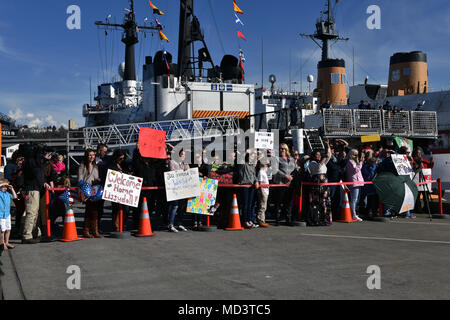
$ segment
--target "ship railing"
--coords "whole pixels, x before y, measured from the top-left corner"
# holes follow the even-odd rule
[[[140,128],[150,128],[163,131],[166,131],[166,142],[176,142],[186,140],[202,138],[204,139],[223,136],[235,135],[239,133],[239,120],[233,116],[227,116],[225,117],[217,117],[209,118],[165,121],[146,123],[141,123],[117,125],[115,124],[107,126],[95,127],[88,127],[83,129],[85,145],[88,149],[95,147],[99,144],[106,144],[111,148],[117,148],[135,146],[138,141]]]
[[[366,135],[370,135],[381,134],[383,131],[383,127],[381,113],[377,110],[354,110],[354,117],[353,115],[354,123],[354,130],[355,134]]]
[[[353,116],[353,111],[350,109],[323,109],[323,113],[324,129],[325,136],[334,136],[332,135],[341,136],[350,136],[354,135]]]
[[[407,137],[428,138],[432,138],[437,137],[438,133],[437,120],[437,112],[415,111],[401,111],[395,112],[391,111],[373,110],[341,109],[324,109],[322,114],[323,118],[323,127],[325,136],[330,137],[343,137],[360,136],[378,134],[382,136],[391,136],[395,135]]]
[[[437,112],[421,111],[411,111],[411,128],[415,136],[428,137],[432,137],[437,136],[438,129],[437,122]]]
[[[400,111],[396,112],[390,111],[383,111],[384,131],[385,135],[392,135],[411,136],[413,135],[411,129],[409,111]]]

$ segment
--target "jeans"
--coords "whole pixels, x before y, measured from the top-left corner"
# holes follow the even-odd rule
[[[350,191],[350,206],[353,218],[354,217],[356,217],[356,208],[358,204],[360,192],[361,192],[361,187],[352,187]]]
[[[173,201],[169,202],[168,211],[169,209],[169,225],[171,226],[175,226],[175,220],[177,220],[177,225],[182,225],[183,218],[184,212],[184,202],[186,201],[180,200],[175,200],[177,201]]]
[[[255,222],[255,209],[253,205],[255,192],[255,190],[252,186],[252,188],[241,188],[240,195],[240,203],[239,205],[241,210],[243,222]]]

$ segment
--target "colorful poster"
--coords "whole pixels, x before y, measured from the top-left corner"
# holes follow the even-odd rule
[[[165,141],[166,141],[166,132],[164,131],[141,127],[139,134],[139,150],[142,157],[160,159],[166,159],[167,157]]]
[[[393,162],[398,174],[401,176],[404,175],[408,175],[412,178],[414,177],[414,173],[410,163],[408,160],[406,155],[391,155]]]
[[[142,178],[132,176],[115,171],[111,170],[108,170],[102,199],[108,201],[137,208],[139,203],[139,199],[143,182]]]
[[[215,172],[211,172],[210,174],[211,178],[218,180],[220,185],[228,185],[233,184],[233,177],[232,173],[223,174],[219,174]]]
[[[199,177],[199,173],[198,168],[194,168],[189,170],[183,171],[184,170],[164,172],[167,201],[172,201],[186,199],[200,196],[201,193],[200,188]]]
[[[199,197],[189,199],[187,205],[187,213],[191,213],[205,215],[214,215],[209,211],[215,204],[216,200],[219,181],[212,179],[207,179],[199,178],[200,184],[201,193]]]

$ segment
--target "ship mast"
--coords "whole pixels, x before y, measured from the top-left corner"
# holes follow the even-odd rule
[[[194,0],[180,0],[179,36],[178,51],[178,68],[176,74],[177,77],[186,80],[190,80],[194,77],[195,79],[195,64],[198,62],[199,66],[200,78],[203,66],[203,62],[210,62],[214,69],[214,64],[212,60],[203,35],[198,18],[194,14]],[[203,48],[199,50],[199,55],[197,59],[193,57],[194,51],[194,41],[201,41],[203,44]]]
[[[311,35],[305,34],[301,34],[302,37],[307,37],[313,40],[322,50],[322,58],[318,65],[318,70],[319,74],[317,80],[318,81],[317,90],[321,98],[321,102],[324,103],[329,100],[333,104],[345,104],[347,99],[346,94],[345,79],[345,61],[337,59],[330,59],[330,52],[331,42],[344,41],[348,41],[349,38],[341,38],[336,30],[335,16],[334,9],[331,4],[331,0],[327,0],[327,10],[321,13],[321,17],[316,24],[316,33]]]
[[[331,0],[328,0],[327,9],[325,12],[321,12],[322,14],[321,18],[316,24],[316,33],[312,35],[305,34],[301,34],[302,37],[307,37],[312,39],[322,50],[322,62],[330,59],[329,55],[330,49],[330,42],[334,40],[335,42],[340,41],[348,41],[350,38],[341,38],[336,30],[334,10],[331,4]],[[323,14],[327,14],[327,18],[325,20]],[[321,45],[317,40],[321,41],[322,43]]]
[[[125,45],[125,62],[124,81],[136,81],[136,74],[135,51],[135,45],[139,42],[137,32],[147,33],[147,30],[158,30],[157,26],[137,26],[136,21],[134,7],[134,0],[129,0],[130,5],[130,9],[125,9],[129,12],[125,15],[124,24],[113,24],[108,22],[104,22],[98,21],[94,23],[98,26],[103,26],[105,30],[118,30],[123,29],[122,41]]]

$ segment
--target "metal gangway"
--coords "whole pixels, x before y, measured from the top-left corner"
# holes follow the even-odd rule
[[[393,136],[398,136],[416,138],[428,138],[433,139],[438,136],[437,116],[437,112],[421,111],[401,111],[395,112],[391,111],[379,110],[331,109],[323,109],[323,123],[324,135],[327,137],[355,137],[368,135]]]
[[[227,116],[225,117],[217,117],[197,119],[177,120],[142,123],[135,123],[118,125],[114,124],[109,126],[89,127],[83,129],[84,140],[86,148],[94,148],[99,144],[106,144],[110,148],[123,148],[136,146],[139,136],[140,128],[149,128],[159,130],[166,131],[166,142],[176,142],[195,139],[206,139],[224,136],[233,136],[239,134],[239,119],[234,116]]]

